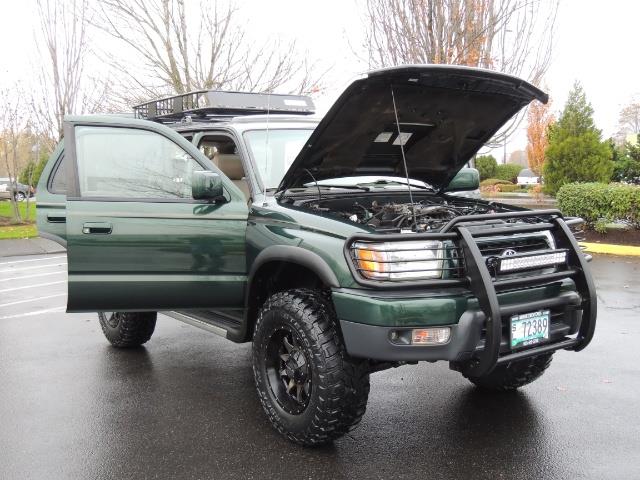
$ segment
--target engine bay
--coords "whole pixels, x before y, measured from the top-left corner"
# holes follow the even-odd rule
[[[307,208],[317,213],[330,216],[336,216],[342,219],[371,228],[380,233],[419,232],[433,232],[439,230],[452,219],[464,215],[477,215],[510,211],[499,205],[460,198],[456,199],[450,197],[446,198],[432,195],[428,196],[414,196],[413,205],[407,196],[377,195],[375,196],[364,196],[320,199],[293,202],[297,206]]]

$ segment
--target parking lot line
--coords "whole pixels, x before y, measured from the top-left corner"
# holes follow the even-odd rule
[[[10,319],[15,318],[31,316],[47,313],[60,312],[64,312],[66,309],[66,307],[56,307],[52,308],[23,313],[4,316],[0,316],[0,320]]]
[[[62,256],[48,257],[42,257],[35,259],[30,259],[14,261],[4,262],[0,262],[0,266],[12,264],[30,262],[39,261],[52,260],[57,259],[66,258],[66,254]]]
[[[13,291],[30,288],[33,288],[49,286],[53,285],[66,283],[66,281],[54,281],[56,282],[51,282],[24,286],[16,287],[0,290],[0,293],[10,292]]]
[[[0,269],[0,273],[18,272],[28,270],[33,270],[45,268],[50,267],[66,266],[68,264],[64,263],[58,263],[54,264],[42,265],[34,266],[22,267],[12,268],[1,270]]]
[[[24,300],[16,301],[4,304],[0,304],[0,308],[5,307],[11,306],[19,304],[31,302],[35,301],[48,299],[67,295],[66,293],[62,293],[60,294],[50,295],[46,296],[28,299]]]
[[[61,274],[67,274],[67,270],[62,270],[64,271],[61,271],[46,273],[22,276],[0,279],[0,282],[2,282],[14,280],[19,280],[23,279],[40,277]]]

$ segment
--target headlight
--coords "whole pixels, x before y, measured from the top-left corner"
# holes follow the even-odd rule
[[[443,252],[442,241],[403,241],[399,242],[382,242],[378,243],[356,242],[351,246],[356,266],[363,277],[378,280],[410,280],[436,278],[442,277],[443,259]]]

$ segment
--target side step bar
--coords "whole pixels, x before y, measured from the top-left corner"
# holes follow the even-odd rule
[[[216,325],[210,321],[207,321],[206,319],[193,316],[189,316],[183,313],[178,312],[174,311],[164,311],[159,313],[161,313],[173,318],[182,322],[218,335],[224,338],[227,338],[227,330]]]

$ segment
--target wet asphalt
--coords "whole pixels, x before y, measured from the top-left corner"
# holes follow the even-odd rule
[[[102,335],[95,314],[64,314],[66,287],[66,260],[63,254],[43,257],[12,257],[0,259],[0,479],[117,478],[298,478],[539,479],[640,479],[640,259],[600,256],[591,264],[599,290],[599,321],[594,342],[582,353],[559,352],[544,377],[514,394],[492,395],[480,393],[444,363],[407,366],[372,375],[368,410],[359,428],[328,447],[311,449],[296,446],[279,437],[266,421],[253,389],[249,344],[237,345],[161,315],[153,339],[143,348],[125,351],[111,348]]]

